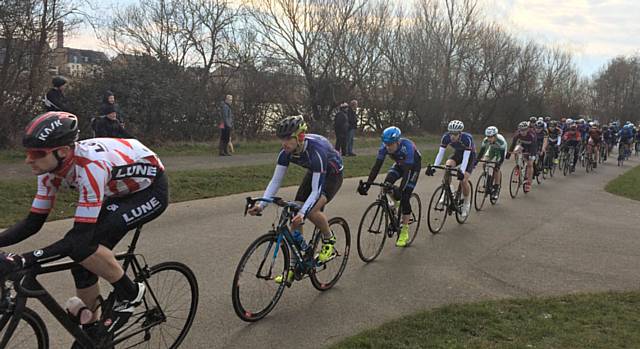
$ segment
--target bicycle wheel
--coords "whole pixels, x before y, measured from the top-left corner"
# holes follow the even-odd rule
[[[145,281],[147,288],[142,304],[136,311],[121,330],[116,333],[114,340],[118,348],[130,348],[140,346],[156,348],[178,348],[188,333],[195,317],[197,310],[199,298],[199,292],[197,280],[192,270],[187,266],[178,262],[164,262],[150,267],[148,276],[142,273],[136,279]],[[130,336],[126,339],[118,340]]]
[[[325,291],[333,287],[341,277],[347,265],[350,249],[350,230],[346,221],[340,217],[333,217],[328,221],[330,228],[334,233],[336,237],[336,243],[334,247],[334,256],[328,261],[314,267],[310,273],[310,279],[313,286],[318,290]],[[315,234],[316,240],[313,245],[316,250],[314,250],[314,256],[320,252],[321,240],[321,234]]]
[[[499,180],[497,191],[494,196],[490,196],[490,201],[492,205],[494,205],[498,202],[501,190],[502,178],[502,176],[500,176],[500,182]],[[493,185],[493,183],[490,183],[490,185]],[[494,171],[494,175],[495,177],[495,173]]]
[[[591,158],[591,154],[588,154],[586,158],[586,162],[585,167],[587,173],[590,173],[593,169],[593,162]]]
[[[463,217],[461,213],[457,209],[455,213],[456,221],[460,224],[464,224],[468,218],[471,212],[469,211],[466,216]],[[460,185],[455,197],[457,203],[462,197],[461,188],[461,186]],[[471,198],[469,198],[469,200],[473,201],[473,195],[474,191],[473,186],[471,181],[469,181],[470,192]]]
[[[483,207],[488,194],[489,196],[490,189],[488,186],[487,181],[488,177],[486,172],[483,172],[477,181],[476,190],[474,198],[474,204],[476,211],[481,211]]]
[[[358,230],[357,245],[358,254],[361,260],[368,263],[376,259],[382,250],[387,235],[386,231],[389,225],[389,217],[382,204],[378,200],[370,205],[365,211],[361,219]]]
[[[446,190],[444,185],[440,185],[434,192],[431,197],[427,214],[427,221],[429,229],[432,234],[436,234],[440,232],[446,220],[448,212],[449,202],[450,198],[445,191]],[[442,196],[442,203],[439,202]]]
[[[513,169],[510,176],[510,187],[509,185],[510,192],[510,196],[514,199],[517,195],[521,186],[521,176],[522,176],[520,167],[516,165]]]
[[[278,283],[274,282],[277,275],[285,279],[289,266],[289,250],[287,245],[283,240],[278,247],[276,232],[270,232],[256,239],[249,247],[243,255],[236,269],[232,287],[232,301],[235,312],[243,321],[254,322],[264,318],[276,305],[283,293],[286,282]]]
[[[12,332],[11,337],[4,348],[19,349],[32,349],[36,348],[40,349],[49,348],[49,338],[45,323],[36,312],[28,308],[25,308],[20,319]],[[12,326],[13,314],[3,314],[0,320],[0,340],[4,337],[10,326]]]
[[[410,200],[410,205],[412,210],[409,225],[409,232],[410,236],[405,247],[410,246],[415,239],[419,231],[421,223],[421,216],[422,210],[421,199],[417,193],[412,193]]]

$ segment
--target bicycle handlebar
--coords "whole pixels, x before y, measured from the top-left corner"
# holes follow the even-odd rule
[[[366,183],[371,186],[379,186],[385,189],[386,189],[390,190],[395,188],[396,187],[392,184],[384,182],[380,183],[376,182],[367,182],[360,180],[359,183],[359,185]]]
[[[258,198],[247,197],[244,211],[244,215],[247,215],[249,209],[254,207],[256,203],[260,202],[273,203],[279,206],[279,207],[288,208],[295,210],[296,211],[301,209],[300,205],[295,202],[291,201],[286,201],[279,197],[266,198],[264,197],[256,197]],[[259,213],[256,215],[260,216],[263,214]]]

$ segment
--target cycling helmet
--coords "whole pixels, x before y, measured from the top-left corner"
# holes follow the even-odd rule
[[[545,118],[544,116],[544,121],[548,123],[551,121],[551,117],[550,116],[546,116]]]
[[[452,120],[448,125],[448,131],[451,132],[462,132],[464,129],[464,125],[462,121],[458,120]]]
[[[583,118],[579,119],[577,122],[580,124],[584,124],[585,123],[585,119]]]
[[[595,125],[595,123],[594,122],[590,122],[587,124],[591,127],[594,127]]]
[[[558,122],[554,120],[551,120],[549,123],[549,127],[554,128],[556,128],[558,124]]]
[[[67,79],[61,76],[54,76],[52,80],[52,85],[55,87],[59,87],[64,85],[68,82]]]
[[[538,128],[544,128],[545,124],[543,120],[538,120],[537,122],[536,120],[535,127]]]
[[[78,126],[78,121],[76,116],[70,113],[57,111],[52,111],[40,115],[36,117],[26,126],[23,138],[23,146],[27,148],[53,148],[61,146],[69,145],[78,140],[79,133]]]
[[[533,116],[529,118],[529,122],[534,123],[537,121],[537,118]]]
[[[563,122],[567,122],[567,118],[564,118],[564,117],[560,119],[560,122],[565,123]]]
[[[518,126],[518,130],[522,131],[523,130],[527,130],[529,127],[529,122],[527,121],[521,121]]]
[[[401,136],[401,131],[398,127],[393,126],[386,128],[382,133],[381,138],[382,142],[386,144],[394,143],[399,141]]]
[[[294,116],[290,116],[284,119],[279,122],[276,128],[276,134],[278,138],[285,138],[296,137],[307,130],[307,125],[302,116],[298,115]]]
[[[485,131],[485,135],[486,137],[490,137],[494,136],[498,134],[498,128],[494,126],[489,126]]]

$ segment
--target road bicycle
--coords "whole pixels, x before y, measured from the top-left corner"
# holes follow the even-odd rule
[[[570,173],[573,173],[575,170],[574,164],[575,154],[575,146],[566,146],[561,152],[561,156],[563,160],[563,167],[562,165],[563,176],[565,176]]]
[[[596,165],[595,154],[594,149],[594,145],[590,144],[587,144],[586,148],[585,165],[585,169],[587,173],[589,173],[593,171]]]
[[[454,167],[438,166],[430,166],[431,168],[444,169],[444,173],[441,186],[437,187],[431,197],[427,214],[427,220],[429,229],[431,233],[436,234],[440,232],[448,216],[455,213],[456,221],[460,224],[464,224],[468,218],[470,211],[463,217],[462,212],[464,202],[464,198],[462,192],[462,181],[459,180],[457,190],[453,193],[451,187],[451,177],[458,175],[458,169]],[[470,195],[473,196],[473,185],[469,180],[470,191]],[[472,196],[469,200],[473,200]]]
[[[331,229],[336,236],[334,255],[328,261],[322,262],[318,261],[317,256],[321,247],[321,233],[316,227],[308,243],[308,247],[305,251],[295,241],[289,227],[290,221],[301,208],[298,203],[277,197],[269,198],[256,198],[246,197],[245,216],[249,209],[259,202],[274,203],[282,209],[277,224],[273,224],[272,229],[252,242],[242,256],[235,272],[232,287],[232,301],[235,312],[242,321],[254,322],[263,318],[272,311],[280,299],[286,287],[291,287],[293,282],[308,277],[315,288],[320,291],[329,290],[338,282],[347,265],[350,248],[350,232],[348,224],[342,217],[332,217],[328,222]]]
[[[376,200],[367,207],[360,221],[358,232],[357,248],[360,259],[367,263],[376,259],[383,249],[384,243],[387,238],[392,239],[395,234],[399,234],[402,217],[402,213],[401,206],[396,206],[401,203],[393,197],[393,192],[398,190],[398,188],[388,183],[369,183],[370,185],[382,187]],[[422,208],[420,198],[417,193],[412,193],[410,200],[410,205],[412,209],[411,217],[409,221],[409,239],[406,246],[408,247],[415,239],[418,233],[420,225]],[[360,181],[361,186],[364,181]]]
[[[528,167],[524,160],[524,155],[528,155],[529,153],[522,152],[524,153],[515,153],[515,165],[511,173],[510,178],[510,183],[509,187],[510,191],[510,196],[515,199],[518,194],[521,187],[523,189],[524,194],[528,193],[524,189],[528,175]]]
[[[475,194],[474,197],[474,204],[476,211],[481,211],[488,196],[492,206],[497,203],[501,189],[502,177],[496,189],[494,186],[494,180],[498,163],[494,161],[484,160],[479,160],[478,162],[483,164],[483,171],[477,181]]]
[[[554,143],[554,145],[550,145],[547,149],[543,162],[543,178],[548,178],[546,177],[552,178],[555,174],[556,169],[557,165],[556,163],[557,153],[557,147]]]
[[[90,335],[81,328],[76,320],[59,304],[36,278],[41,275],[55,273],[72,269],[77,263],[70,261],[54,263],[50,262],[36,264],[22,270],[10,273],[1,277],[0,294],[0,348],[18,349],[23,348],[50,348],[49,337],[46,325],[40,316],[33,310],[26,306],[27,299],[36,298],[75,340],[74,347],[93,348],[132,348],[136,347],[159,348],[178,348],[188,333],[195,317],[198,305],[198,285],[196,277],[188,266],[178,262],[165,262],[149,267],[144,256],[134,252],[141,230],[137,228],[127,251],[116,255],[116,259],[122,261],[124,272],[132,274],[134,281],[145,283],[146,291],[143,300],[126,324],[113,334],[107,331],[113,324],[112,310],[115,297],[114,291],[100,303],[101,316]]]
[[[599,162],[602,163],[606,162],[607,161],[609,146],[607,142],[603,140],[601,143],[600,148],[600,153]]]

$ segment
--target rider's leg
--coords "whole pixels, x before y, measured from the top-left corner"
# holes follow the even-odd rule
[[[328,220],[326,214],[322,210],[328,201],[324,195],[321,195],[316,204],[309,213],[307,217],[320,231],[324,239],[329,239],[332,235],[329,227]],[[291,229],[295,229],[293,225]]]
[[[528,184],[531,184],[532,179],[533,175],[533,163],[534,161],[532,156],[530,156],[530,157],[527,161],[527,177],[526,179]]]

